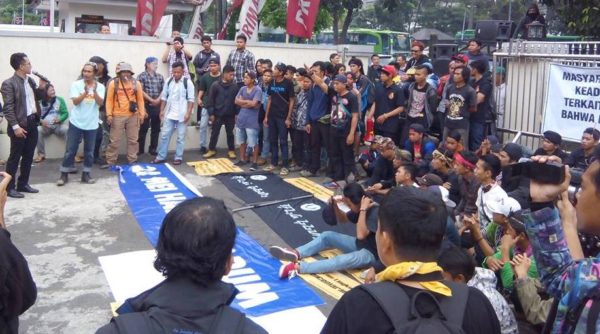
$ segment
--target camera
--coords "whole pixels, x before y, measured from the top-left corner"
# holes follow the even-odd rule
[[[138,107],[137,102],[130,101],[129,104],[129,111],[133,113],[137,112],[138,111]]]
[[[582,177],[584,170],[580,168],[574,168],[570,170],[571,176],[570,184],[568,188],[568,195],[569,201],[575,205],[576,205],[577,201],[576,195],[580,191],[581,187]]]
[[[521,162],[506,167],[503,171],[503,179],[512,180],[515,178],[525,177],[542,184],[561,184],[565,179],[565,169],[563,164],[553,162],[543,163],[539,163],[528,160],[530,161]]]

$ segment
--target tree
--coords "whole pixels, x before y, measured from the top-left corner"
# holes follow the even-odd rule
[[[273,28],[281,28],[285,29],[287,24],[287,7],[286,0],[266,0],[265,4],[259,16],[261,24]],[[323,30],[327,29],[331,27],[331,16],[325,7],[321,5],[319,9],[313,30],[313,33],[316,34]]]
[[[326,8],[331,13],[332,19],[332,26],[334,41],[338,44],[345,43],[348,29],[352,21],[355,11],[359,10],[362,6],[362,0],[321,0],[321,6]],[[342,28],[341,33],[339,29],[340,20],[343,18]]]
[[[600,16],[600,0],[579,0],[575,1],[571,0],[544,0],[543,2],[547,5],[554,8],[558,16],[565,25],[568,31],[568,32],[594,39],[596,38],[600,38],[600,20],[598,19]]]

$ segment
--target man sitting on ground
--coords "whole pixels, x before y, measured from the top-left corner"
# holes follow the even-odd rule
[[[533,155],[538,156],[536,155],[558,156],[564,163],[568,157],[568,153],[564,152],[560,147],[562,142],[562,136],[558,133],[550,130],[543,133],[543,137],[542,146],[535,151]]]
[[[326,222],[332,225],[350,222],[356,224],[356,237],[330,231],[323,232],[317,238],[306,244],[292,250],[276,246],[270,247],[269,252],[277,258],[291,262],[281,266],[279,273],[279,278],[291,278],[297,274],[320,273],[339,271],[348,269],[367,268],[372,266],[377,262],[375,235],[379,206],[366,196],[361,186],[356,183],[345,185],[342,198],[332,197],[324,215]],[[331,248],[340,249],[344,254],[325,260],[309,262],[297,262],[303,258],[314,255],[321,251]],[[348,206],[351,210],[346,213],[340,208],[341,204]]]
[[[421,316],[428,316],[428,323],[443,321],[446,325],[450,325],[467,333],[500,333],[500,326],[494,310],[485,296],[479,290],[451,282],[443,282],[442,269],[436,262],[442,242],[446,225],[446,210],[441,200],[434,200],[429,192],[410,187],[394,188],[383,201],[379,215],[378,228],[376,233],[377,249],[380,259],[388,268],[377,275],[378,283],[357,287],[344,294],[330,314],[321,333],[386,333],[399,332],[404,328],[394,327],[395,322],[400,325],[415,324],[408,313],[399,313],[397,305],[403,305],[407,311],[413,302],[416,307],[415,311]],[[445,315],[453,315],[446,321],[441,320],[436,306],[438,302]],[[396,305],[389,305],[389,301],[394,301]]]
[[[204,197],[183,201],[167,214],[161,227],[157,247],[157,256],[153,266],[167,277],[163,282],[135,297],[128,299],[117,311],[120,315],[112,319],[110,323],[98,330],[96,334],[122,333],[268,333],[230,305],[238,291],[232,284],[221,282],[222,277],[230,273],[233,263],[232,251],[236,235],[236,228],[233,218],[222,201]]]

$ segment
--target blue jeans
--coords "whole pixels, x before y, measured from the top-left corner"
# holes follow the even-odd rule
[[[84,164],[83,172],[90,172],[92,168],[94,159],[94,150],[96,138],[98,132],[98,128],[91,130],[83,130],[70,123],[67,133],[66,150],[60,170],[60,172],[68,173],[74,170],[74,158],[77,153],[79,144],[83,137],[84,159],[83,166]]]
[[[208,133],[207,135],[208,127],[208,123],[209,117],[208,112],[206,108],[202,108],[201,113],[201,117],[199,123],[199,138],[200,145],[201,149],[202,147],[206,148],[208,145]]]
[[[174,159],[178,160],[182,160],[184,150],[185,140],[185,136],[187,127],[186,123],[180,122],[176,120],[168,119],[164,119],[162,129],[161,127],[159,146],[157,160],[166,160],[168,149],[173,132],[177,129],[177,140],[175,157]]]
[[[281,156],[283,167],[288,167],[288,130],[285,124],[285,119],[276,117],[270,117],[268,120],[269,133],[269,137],[271,148],[272,157],[271,158],[271,163],[274,167],[278,165],[279,155],[279,148],[281,148]]]
[[[322,273],[331,272],[349,269],[364,268],[372,266],[375,262],[375,257],[368,249],[357,249],[356,244],[356,238],[340,233],[329,231],[321,233],[321,234],[310,242],[297,248],[300,258],[302,258],[314,255],[323,250],[333,248],[337,248],[345,254],[336,256],[330,259],[311,262],[299,262],[299,273]]]
[[[480,146],[485,137],[485,123],[473,122],[470,123],[469,132],[469,149],[472,151],[476,151]]]

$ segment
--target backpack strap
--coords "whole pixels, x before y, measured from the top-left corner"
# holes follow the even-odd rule
[[[452,292],[452,297],[444,299],[440,302],[441,309],[443,313],[446,317],[448,321],[453,323],[461,327],[466,309],[469,292],[469,287],[465,284],[459,284],[454,282],[444,281],[444,283],[451,288]]]
[[[243,326],[245,319],[245,314],[242,313],[226,305],[221,307],[218,313],[212,323],[210,328],[208,332],[210,334],[220,334],[224,333],[231,334],[235,334],[242,333],[244,326]]]
[[[165,99],[168,99],[169,91],[169,86],[173,80],[173,77],[170,77],[166,85],[167,89],[166,90],[166,94]],[[187,93],[188,81],[187,83],[188,78],[186,77],[184,77],[183,79],[184,88],[186,92],[186,99],[187,97]]]

